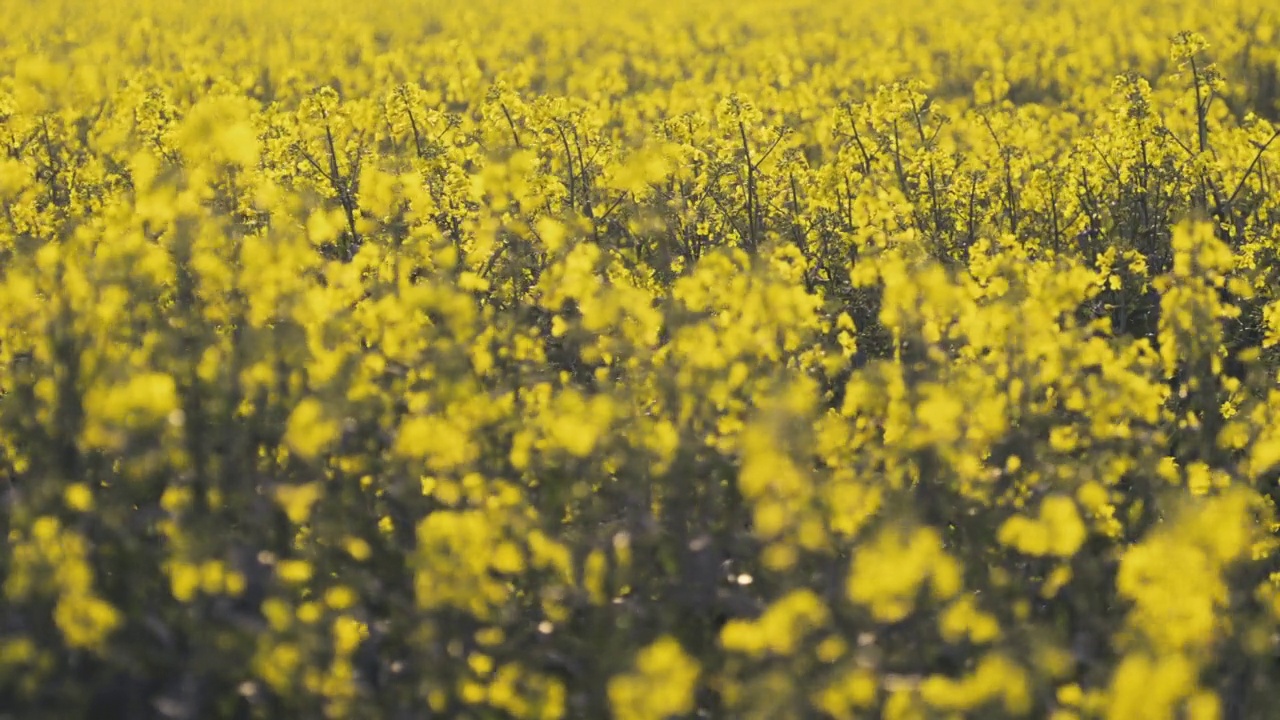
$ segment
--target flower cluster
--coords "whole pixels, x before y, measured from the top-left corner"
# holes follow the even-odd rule
[[[1280,649],[1280,325],[1280,15],[1264,0],[1009,3],[664,2],[189,2],[16,2],[0,31],[0,530],[0,716],[168,718],[857,718],[1050,717],[1060,719],[1267,717],[1280,699],[1273,660]]]

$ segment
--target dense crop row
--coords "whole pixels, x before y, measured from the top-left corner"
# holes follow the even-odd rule
[[[0,718],[535,718],[1168,718],[1269,717],[1280,700],[1280,492],[1280,13],[1262,0],[1105,2],[1101,0],[637,3],[599,0],[338,2],[10,2],[0,34],[0,513]]]

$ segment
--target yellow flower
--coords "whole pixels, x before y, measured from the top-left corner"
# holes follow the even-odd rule
[[[694,705],[694,690],[701,671],[698,664],[684,652],[679,643],[669,637],[662,637],[640,651],[632,671],[612,678],[608,681],[608,697],[615,716],[620,720],[659,720],[692,712]]]
[[[68,508],[80,512],[88,512],[93,509],[94,501],[93,494],[89,487],[86,483],[71,483],[64,489],[63,493],[64,501]]]
[[[1001,525],[998,535],[999,541],[1029,555],[1053,555],[1061,557],[1069,557],[1075,554],[1087,537],[1088,531],[1078,512],[1075,502],[1068,497],[1055,495],[1047,498],[1041,503],[1038,518],[1033,519],[1014,515]]]
[[[345,541],[345,548],[352,558],[358,561],[363,561],[368,559],[371,555],[372,550],[368,543],[362,539],[357,537],[348,537]]]
[[[311,579],[313,572],[311,564],[303,560],[282,560],[277,564],[276,571],[277,576],[286,583],[293,584],[300,584],[305,583]]]
[[[120,612],[110,604],[98,598],[88,595],[66,595],[59,599],[54,610],[54,621],[68,644],[72,647],[95,650],[100,650],[107,638],[123,621]]]
[[[324,595],[325,604],[335,610],[345,610],[351,607],[357,602],[358,598],[356,594],[350,587],[344,585],[340,585],[329,588]]]
[[[339,616],[333,624],[334,650],[341,655],[349,655],[354,651],[362,640],[368,636],[368,628],[362,623],[347,616]]]
[[[340,427],[338,422],[328,417],[324,407],[316,398],[305,398],[293,409],[286,423],[285,441],[293,452],[306,459],[315,458],[337,439],[340,433]]]
[[[854,554],[852,569],[847,585],[850,599],[868,606],[876,619],[885,622],[900,621],[912,612],[919,589],[928,582],[936,599],[948,599],[960,590],[960,578],[957,563],[943,552],[937,532],[928,527],[908,532],[887,530],[880,533],[875,540],[859,547]]]
[[[177,389],[173,377],[163,373],[153,372],[133,375],[122,383],[91,386],[85,397],[85,410],[87,417],[84,440],[92,447],[105,448],[117,448],[123,445],[129,433],[162,428],[178,406]]]
[[[181,602],[190,602],[195,596],[200,587],[201,581],[201,572],[199,566],[184,562],[174,562],[169,564],[168,569],[171,591],[175,599]]]
[[[277,487],[275,491],[275,498],[277,502],[284,510],[290,521],[297,525],[305,524],[310,516],[313,505],[322,497],[323,488],[319,482],[311,482],[298,485],[282,485]]]

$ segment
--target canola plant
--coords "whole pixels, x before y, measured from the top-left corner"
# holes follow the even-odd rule
[[[0,526],[0,718],[24,718],[896,719],[1035,717],[1119,720],[1269,718],[1280,700],[1280,267],[1280,10],[1267,1],[1094,0],[788,0],[335,1],[49,0],[8,5],[0,42]]]

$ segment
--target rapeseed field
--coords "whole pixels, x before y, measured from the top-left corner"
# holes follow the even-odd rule
[[[1265,0],[954,0],[701,0],[675,3],[635,0],[278,0],[11,0],[0,28],[0,530],[0,718],[297,718],[526,720],[1092,718],[1116,720],[1276,718],[1280,696],[1280,8]]]

